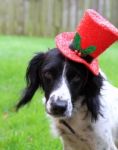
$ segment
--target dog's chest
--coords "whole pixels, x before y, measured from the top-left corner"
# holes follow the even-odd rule
[[[56,126],[59,133],[63,140],[64,144],[67,149],[67,150],[71,150],[71,146],[72,148],[72,150],[94,150],[95,146],[94,136],[93,127],[92,127],[90,119],[85,119],[86,111],[87,110],[83,109],[82,110],[74,114],[73,117],[67,120],[66,119],[66,123],[70,126],[71,129],[65,125],[59,122],[61,121],[57,120],[56,121]],[[73,132],[71,130],[72,128]]]

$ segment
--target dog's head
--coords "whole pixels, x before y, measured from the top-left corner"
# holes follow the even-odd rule
[[[83,105],[86,104],[88,109],[92,115],[93,119],[97,119],[98,114],[100,113],[100,104],[99,99],[100,89],[102,85],[102,79],[101,75],[95,76],[83,65],[69,60],[62,55],[58,50],[59,49],[53,49],[46,53],[40,53],[35,56],[30,62],[26,73],[27,86],[25,90],[24,95],[20,101],[17,106],[17,109],[26,104],[31,100],[34,94],[38,88],[42,88],[44,92],[45,96],[45,105],[47,113],[55,117],[71,117],[74,109],[74,105],[79,99],[79,98],[83,96],[84,98],[82,102]]]

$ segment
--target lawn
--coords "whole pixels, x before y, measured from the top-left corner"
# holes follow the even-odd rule
[[[54,39],[41,38],[31,37],[4,36],[0,36],[0,109],[0,146],[0,150],[61,150],[62,148],[61,144],[59,139],[54,139],[51,134],[49,127],[49,121],[46,116],[44,108],[42,102],[43,93],[38,91],[35,95],[31,103],[23,108],[17,113],[14,111],[14,107],[19,98],[23,88],[25,84],[24,78],[26,69],[28,62],[33,55],[37,52],[41,51],[45,51],[49,48],[54,47]],[[109,79],[114,85],[118,86],[118,60],[117,62],[118,56],[118,43],[116,43],[106,52],[100,57],[100,64],[103,69],[107,75]]]

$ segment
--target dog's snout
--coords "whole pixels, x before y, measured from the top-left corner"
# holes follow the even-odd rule
[[[57,90],[52,93],[51,94],[48,100],[47,99],[46,107],[47,113],[55,117],[70,117],[72,112],[72,108],[71,97],[69,93],[70,92],[65,91],[67,92],[63,93],[64,92],[64,88],[63,90],[61,89],[59,89]]]
[[[65,112],[67,108],[67,102],[62,100],[58,100],[56,101],[52,101],[51,106],[51,112],[55,115],[64,115]]]

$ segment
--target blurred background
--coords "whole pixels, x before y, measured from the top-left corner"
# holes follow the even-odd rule
[[[71,31],[75,30],[75,26],[77,25],[80,20],[85,9],[89,8],[93,8],[109,20],[115,25],[118,27],[118,21],[117,17],[118,13],[118,0],[4,0],[0,0],[0,33],[3,34],[16,34],[20,35],[47,36],[53,36],[58,33],[62,31]]]
[[[25,74],[27,66],[29,61],[37,52],[46,51],[50,48],[55,48],[55,41],[54,39],[55,35],[63,31],[75,31],[75,27],[79,22],[84,12],[87,8],[91,8],[97,11],[113,23],[118,28],[118,0],[0,0],[0,150],[62,150],[62,144],[58,138],[54,139],[51,133],[49,124],[51,124],[45,113],[45,108],[42,103],[43,93],[44,92],[38,91],[33,98],[32,102],[28,105],[22,108],[19,112],[15,113],[15,106],[19,99],[25,86]],[[114,85],[118,87],[118,42],[116,42],[103,53],[99,58],[100,66],[107,76],[109,81]]]

